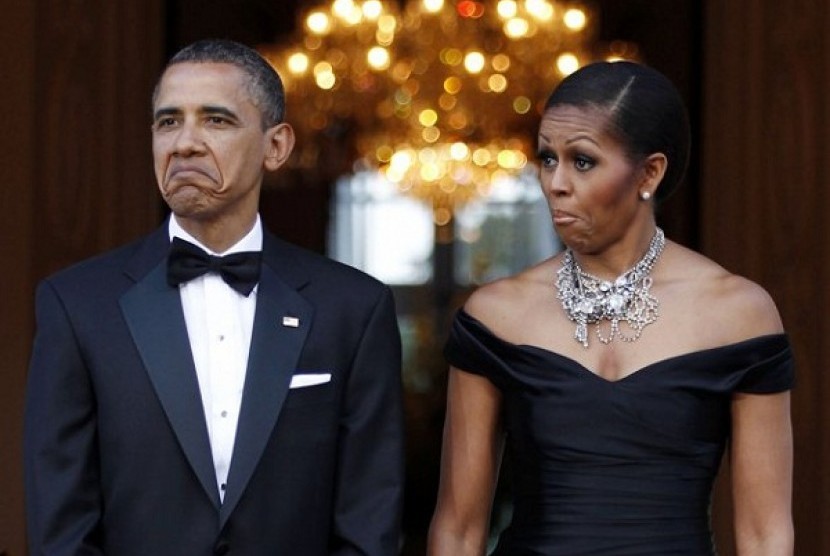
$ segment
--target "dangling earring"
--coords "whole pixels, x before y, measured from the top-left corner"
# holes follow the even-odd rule
[[[650,200],[651,196],[651,193],[648,191],[643,191],[640,193],[640,197],[643,201],[647,201]]]

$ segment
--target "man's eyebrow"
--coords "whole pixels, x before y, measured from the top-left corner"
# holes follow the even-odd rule
[[[177,115],[181,113],[181,110],[174,108],[160,108],[154,112],[154,119],[157,120],[162,117],[169,116]]]
[[[222,106],[214,105],[207,105],[200,107],[199,112],[203,114],[208,114],[223,115],[234,120],[238,120],[238,116],[232,111]],[[169,107],[165,108],[160,108],[154,112],[154,119],[156,120],[168,116],[176,116],[182,114],[182,110],[174,107]]]
[[[218,114],[223,115],[235,120],[238,120],[238,116],[232,111],[222,106],[206,105],[200,108],[200,112],[207,114]]]

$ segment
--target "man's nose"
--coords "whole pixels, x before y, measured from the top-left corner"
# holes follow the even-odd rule
[[[175,153],[181,156],[189,156],[203,152],[205,149],[205,139],[201,130],[198,126],[191,122],[185,121],[177,132],[173,145]]]

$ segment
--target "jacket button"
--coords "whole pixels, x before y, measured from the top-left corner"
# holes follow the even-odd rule
[[[222,541],[217,542],[214,548],[213,552],[215,556],[223,556],[229,553],[230,549],[229,545],[226,541],[222,540]]]

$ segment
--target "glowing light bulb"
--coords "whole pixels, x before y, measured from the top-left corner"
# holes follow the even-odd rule
[[[382,32],[388,34],[394,33],[397,27],[397,22],[396,18],[392,15],[388,14],[382,14],[378,19],[378,29]]]
[[[467,53],[464,59],[464,64],[465,68],[469,73],[476,74],[482,71],[484,67],[485,63],[485,59],[482,53],[475,51]]]
[[[566,11],[563,17],[563,22],[570,30],[579,31],[583,29],[587,22],[587,18],[585,14],[581,9],[573,8]]]
[[[423,6],[426,11],[432,13],[436,13],[442,10],[444,4],[444,0],[423,0]]]
[[[457,97],[451,94],[447,93],[443,93],[439,98],[439,105],[441,109],[445,111],[449,111],[453,109],[458,103]]]
[[[510,67],[511,61],[509,56],[504,54],[498,54],[493,57],[491,64],[494,70],[502,73],[508,71]]]
[[[503,19],[509,19],[515,17],[517,13],[518,9],[517,3],[513,0],[500,0],[497,5],[497,12],[499,16]]]
[[[383,6],[379,0],[367,0],[362,6],[362,11],[364,16],[369,20],[374,20],[378,19],[381,14],[383,10]]]
[[[315,76],[316,84],[322,89],[326,90],[330,90],[335,86],[336,82],[336,76],[332,73],[320,73]]]
[[[439,57],[442,62],[443,63],[450,66],[455,66],[463,62],[463,53],[459,49],[455,48],[444,48],[440,53]]]
[[[521,38],[527,35],[530,27],[528,21],[522,18],[515,17],[504,23],[504,33],[510,38]]]
[[[519,96],[514,99],[513,104],[513,108],[516,113],[521,114],[525,114],[529,112],[531,108],[532,104],[531,100],[525,96]]]
[[[432,109],[425,109],[420,112],[418,117],[420,124],[425,127],[429,127],[433,126],[437,123],[438,119],[438,115],[436,111]]]
[[[553,15],[553,7],[545,0],[526,0],[525,5],[526,11],[538,20],[546,21],[551,19]]]
[[[421,178],[425,181],[430,182],[435,181],[440,178],[441,174],[439,167],[437,165],[430,163],[426,163],[421,166],[420,173]]]
[[[413,164],[414,160],[413,153],[409,150],[403,150],[401,151],[396,151],[391,157],[389,163],[391,168],[398,172],[405,173]]]
[[[493,92],[500,93],[505,91],[507,87],[508,83],[504,75],[500,74],[492,74],[488,79],[487,83],[489,87]]]
[[[298,75],[304,74],[307,70],[309,65],[309,59],[307,55],[301,52],[298,52],[293,54],[288,58],[287,63],[288,70],[293,74]]]
[[[485,166],[490,163],[491,157],[489,151],[485,148],[477,148],[472,155],[472,159],[475,164],[479,166]]]
[[[558,57],[556,62],[557,68],[562,75],[568,75],[577,70],[580,66],[579,59],[574,54],[568,53],[564,53]]]
[[[320,62],[314,66],[313,74],[314,72],[315,81],[319,88],[326,90],[332,89],[336,83],[336,78],[333,72],[332,66],[327,62]]]
[[[462,86],[462,80],[455,76],[445,79],[443,86],[445,91],[450,94],[455,95],[461,90]]]
[[[331,22],[328,16],[324,13],[319,11],[311,12],[306,19],[306,25],[311,32],[318,35],[325,35],[331,28]]]
[[[332,5],[331,9],[332,13],[339,17],[346,19],[349,15],[356,7],[354,4],[353,0],[335,0]]]
[[[331,64],[327,62],[318,62],[314,67],[313,73],[316,75],[323,73],[333,73],[333,68]]]
[[[475,19],[480,18],[484,13],[484,7],[481,3],[471,0],[460,0],[456,6],[456,11],[461,17]]]
[[[428,143],[433,143],[437,142],[441,135],[440,129],[433,127],[427,127],[422,130],[421,136],[424,141]]]
[[[371,67],[376,70],[384,70],[388,68],[391,62],[389,53],[386,48],[380,46],[376,46],[367,51],[367,61],[370,66]]]
[[[456,142],[451,145],[450,150],[450,154],[451,158],[458,161],[462,161],[466,159],[470,156],[470,152],[468,147],[465,143],[461,142]]]

